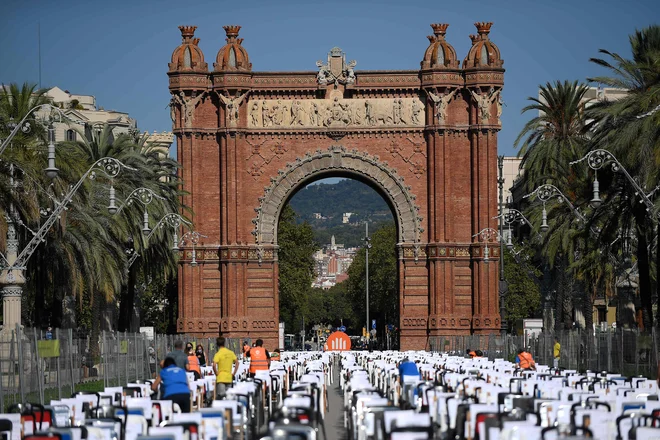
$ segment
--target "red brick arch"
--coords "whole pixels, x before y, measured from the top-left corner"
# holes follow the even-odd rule
[[[402,177],[397,175],[396,171],[378,159],[358,150],[348,151],[342,146],[334,146],[325,151],[320,150],[306,155],[287,165],[285,169],[278,172],[278,176],[267,189],[257,212],[257,217],[252,221],[255,225],[254,235],[258,244],[277,244],[277,227],[281,211],[286,203],[305,183],[324,175],[352,175],[368,181],[378,188],[378,192],[385,197],[393,212],[397,225],[399,242],[413,244],[420,242],[420,234],[424,231],[421,226],[422,218],[418,215],[419,209],[415,204],[415,199]]]
[[[169,65],[169,87],[172,94],[171,111],[185,193],[182,201],[193,210],[196,229],[208,237],[196,245],[196,266],[189,266],[193,249],[182,245],[179,274],[179,330],[209,336],[222,332],[225,336],[263,338],[268,347],[276,347],[279,316],[277,225],[283,204],[307,182],[331,175],[354,177],[370,184],[386,198],[396,218],[400,243],[398,247],[401,343],[403,349],[428,347],[429,336],[499,332],[497,263],[483,261],[484,243],[473,237],[483,228],[496,226],[497,204],[497,134],[499,130],[504,69],[499,50],[489,39],[491,23],[476,23],[478,35],[471,35],[472,46],[461,66],[454,50],[445,38],[448,24],[435,24],[426,52],[420,45],[421,69],[398,71],[358,71],[339,48],[331,48],[326,63],[318,61],[316,70],[297,72],[254,72],[238,26],[226,26],[227,44],[219,49],[211,72],[190,26],[181,27],[183,42],[176,50]],[[178,55],[187,48],[192,55],[189,65],[181,62]],[[491,257],[497,257],[499,248],[490,246]]]

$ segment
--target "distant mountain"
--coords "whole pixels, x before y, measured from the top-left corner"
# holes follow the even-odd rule
[[[336,183],[309,185],[298,192],[289,202],[291,206],[298,215],[298,222],[306,221],[311,224],[314,229],[317,242],[322,245],[330,242],[330,237],[335,234],[336,242],[349,247],[361,245],[364,234],[364,222],[369,220],[371,233],[382,225],[393,221],[392,212],[383,198],[373,189],[364,183],[350,179],[345,179]],[[348,224],[343,223],[343,213],[352,213]]]

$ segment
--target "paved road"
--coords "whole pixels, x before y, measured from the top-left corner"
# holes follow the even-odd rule
[[[339,367],[336,363],[335,368],[334,383],[328,389],[328,411],[325,418],[325,422],[326,432],[328,436],[328,440],[344,440],[348,439],[346,430],[343,424],[343,397],[339,383]]]

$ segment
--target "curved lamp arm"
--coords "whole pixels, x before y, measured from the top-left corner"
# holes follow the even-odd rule
[[[122,169],[134,171],[137,169],[125,165],[117,159],[110,157],[105,157],[98,160],[85,172],[81,178],[71,189],[60,203],[56,206],[48,219],[43,224],[39,230],[21,252],[14,263],[11,269],[20,269],[24,268],[28,260],[42,241],[52,226],[58,219],[61,213],[66,209],[66,205],[71,201],[73,196],[82,185],[87,178],[95,179],[97,171],[102,173],[111,178],[117,177]]]

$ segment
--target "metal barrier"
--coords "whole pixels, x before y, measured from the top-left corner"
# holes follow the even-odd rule
[[[128,383],[155,377],[161,360],[172,350],[176,340],[204,345],[207,364],[211,363],[216,351],[215,338],[197,338],[184,335],[155,335],[153,340],[147,338],[146,334],[138,333],[101,332],[97,341],[92,341],[91,335],[70,329],[53,329],[52,334],[47,334],[44,330],[33,328],[19,328],[4,331],[0,334],[0,411],[5,411],[11,404],[28,402],[44,404],[51,400],[69,397],[76,391],[99,391],[108,386],[122,386]],[[226,339],[226,346],[237,354],[241,352],[241,339]]]
[[[659,340],[656,328],[650,332],[642,333],[633,329],[612,329],[605,331],[588,332],[583,330],[571,330],[554,333],[542,333],[529,336],[519,335],[495,335],[437,336],[429,337],[428,350],[446,352],[458,355],[464,355],[468,349],[481,350],[491,359],[502,358],[513,361],[519,349],[523,348],[530,352],[538,363],[553,366],[554,338],[558,337],[561,348],[559,366],[566,369],[617,372],[628,376],[641,375],[651,378],[657,378]]]

